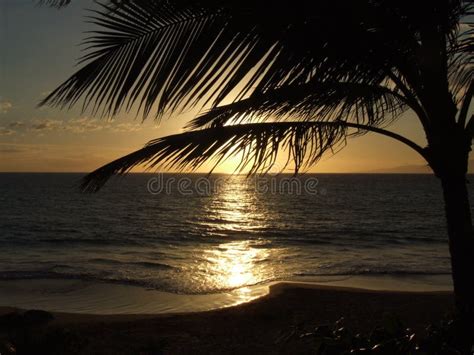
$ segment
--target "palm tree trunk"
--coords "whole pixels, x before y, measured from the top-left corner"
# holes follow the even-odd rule
[[[451,257],[452,273],[456,306],[459,326],[457,334],[464,353],[471,354],[471,350],[473,338],[474,304],[474,239],[472,226],[471,213],[465,174],[452,176],[449,172],[447,175],[441,177],[448,228],[449,246]]]

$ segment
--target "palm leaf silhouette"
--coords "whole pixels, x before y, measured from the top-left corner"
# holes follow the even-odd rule
[[[37,0],[37,3],[40,5],[46,5],[52,7],[58,8],[58,9],[66,6],[70,4],[72,0]]]
[[[231,126],[210,128],[188,132],[157,139],[148,143],[144,148],[114,161],[98,169],[86,177],[83,181],[82,188],[87,191],[97,191],[113,174],[123,174],[127,172],[133,167],[142,163],[148,163],[148,168],[159,166],[165,168],[182,170],[186,168],[196,169],[209,159],[214,158],[216,163],[228,157],[243,152],[240,169],[250,165],[250,173],[262,172],[271,168],[280,149],[287,149],[288,160],[292,159],[295,163],[296,172],[303,166],[317,161],[326,150],[334,148],[336,144],[344,141],[347,127],[343,123],[331,122],[304,122],[290,123],[277,123],[246,124]]]
[[[343,147],[350,128],[355,129],[349,134],[353,135],[366,133],[368,128],[364,125],[337,120],[329,122],[279,122],[222,126],[202,129],[160,138],[149,142],[145,147],[110,163],[87,175],[83,180],[81,187],[83,191],[94,192],[100,189],[111,176],[118,174],[125,174],[137,165],[146,163],[148,169],[159,167],[169,169],[197,169],[205,162],[214,159],[215,167],[221,161],[234,155],[240,154],[241,161],[237,169],[241,171],[245,168],[249,168],[248,174],[265,173],[272,168],[280,151],[287,152],[286,166],[293,161],[295,174],[302,168],[316,163],[327,150],[333,150]],[[371,127],[370,130],[396,138],[423,154],[423,150],[411,141],[399,135],[379,128]]]
[[[123,108],[129,111],[135,103],[146,117],[157,104],[156,114],[159,118],[167,109],[171,111],[198,104],[216,107],[232,94],[236,101],[252,93],[264,93],[290,84],[301,85],[316,77],[321,81],[339,81],[372,84],[382,82],[389,74],[399,76],[401,84],[407,84],[407,77],[415,85],[416,75],[408,75],[414,65],[410,62],[415,56],[417,35],[421,36],[422,29],[411,29],[398,18],[399,14],[420,19],[418,12],[424,7],[389,1],[370,2],[358,1],[342,4],[326,1],[317,2],[303,1],[290,5],[284,2],[274,3],[271,7],[250,2],[225,1],[219,2],[210,1],[198,2],[180,1],[137,0],[133,1],[113,1],[94,14],[90,20],[101,28],[85,41],[87,53],[80,62],[87,64],[46,98],[42,103],[60,106],[71,105],[84,97],[84,109],[90,107],[95,114],[113,115]],[[455,33],[457,22],[449,18],[452,23],[443,31]],[[453,10],[460,6],[458,1],[451,1]],[[455,19],[460,9],[452,12]],[[387,5],[391,5],[392,12],[387,11]],[[335,24],[334,15],[339,19]]]
[[[408,108],[414,110],[426,130],[430,130],[440,109],[432,101],[432,96],[440,96],[432,89],[440,86],[438,75],[431,75],[444,69],[440,67],[425,68],[424,62],[434,54],[419,43],[446,36],[446,57],[450,65],[447,74],[456,105],[466,102],[470,91],[466,89],[472,79],[472,28],[459,34],[458,19],[472,11],[472,6],[461,1],[407,3],[403,1],[355,1],[344,3],[329,1],[300,1],[296,3],[276,2],[270,6],[257,2],[228,0],[220,1],[194,1],[136,0],[132,1],[112,1],[100,5],[100,10],[93,13],[89,20],[99,27],[84,42],[86,53],[80,61],[84,66],[43,100],[41,104],[63,107],[70,107],[82,99],[83,110],[91,110],[93,114],[112,116],[123,110],[137,109],[146,119],[152,112],[156,118],[194,106],[209,110],[187,126],[192,129],[243,124],[284,121],[294,124],[298,122],[333,122],[342,120],[374,128],[386,126]],[[139,154],[131,154],[126,161],[136,156],[139,162],[145,162]],[[87,186],[92,186],[94,174],[87,178]],[[202,136],[184,133],[185,139]],[[461,110],[460,120],[468,113]],[[170,138],[168,142],[177,142],[176,138]],[[433,34],[433,23],[437,26]]]
[[[260,94],[254,93],[247,98],[226,105],[222,105],[213,109],[208,112],[197,117],[186,126],[191,129],[228,124],[237,124],[250,121],[281,120],[297,119],[312,122],[316,118],[320,121],[334,121],[341,117],[345,117],[356,123],[376,126],[387,123],[396,118],[400,114],[405,111],[409,104],[401,94],[382,85],[345,82],[317,82],[312,81],[299,85],[289,85]]]

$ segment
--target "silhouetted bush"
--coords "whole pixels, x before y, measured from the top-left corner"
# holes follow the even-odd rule
[[[457,348],[456,325],[454,320],[446,320],[435,324],[431,324],[426,327],[424,331],[417,333],[411,329],[404,327],[401,321],[393,317],[387,317],[384,321],[382,325],[375,328],[368,334],[355,333],[344,326],[344,319],[342,318],[331,326],[327,325],[316,327],[314,331],[300,335],[300,339],[312,337],[316,345],[315,354],[320,355],[369,354],[378,354],[395,355],[402,354],[407,355],[411,354],[424,355],[449,355],[462,354]]]

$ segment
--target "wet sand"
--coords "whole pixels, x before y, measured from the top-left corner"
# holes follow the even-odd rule
[[[28,340],[37,351],[46,350],[52,354],[201,354],[232,354],[309,353],[313,351],[312,344],[301,340],[299,335],[312,330],[319,325],[332,323],[344,316],[346,326],[359,332],[368,332],[383,321],[384,317],[395,315],[408,327],[420,330],[429,322],[440,320],[453,310],[452,293],[447,291],[425,292],[380,291],[363,289],[298,283],[280,283],[270,286],[269,294],[253,301],[236,306],[211,311],[153,315],[149,314],[95,315],[63,313],[54,313],[55,320],[31,330]],[[5,314],[13,309],[2,308],[1,312]],[[3,329],[4,335],[9,330]]]
[[[131,285],[104,283],[93,281],[74,279],[28,279],[24,280],[0,280],[0,306],[9,306],[25,309],[39,309],[54,312],[97,314],[105,315],[124,314],[152,314],[198,312],[213,310],[237,305],[251,301],[268,294],[270,286],[277,283],[262,284],[215,293],[203,294],[179,294],[160,291]],[[341,276],[302,278],[295,282],[321,285],[375,290],[402,291],[448,291],[453,290],[450,275],[421,275],[399,276],[390,275],[372,276]]]

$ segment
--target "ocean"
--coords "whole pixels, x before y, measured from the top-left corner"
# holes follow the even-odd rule
[[[289,175],[271,175],[255,178],[235,175],[165,174],[132,174],[122,178],[116,178],[95,194],[80,193],[77,188],[81,174],[0,173],[0,242],[2,246],[0,261],[0,280],[68,279],[140,286],[147,289],[187,295],[218,293],[279,280],[299,280],[307,278],[328,280],[360,275],[449,275],[450,267],[442,195],[439,181],[431,175],[381,174],[305,174],[294,179]]]

